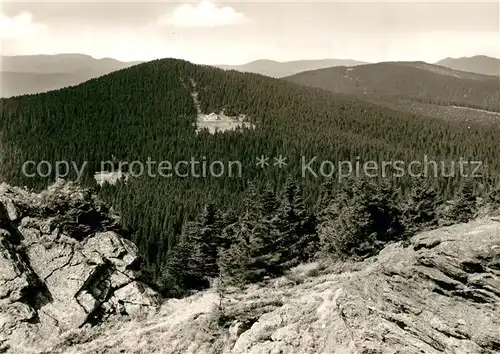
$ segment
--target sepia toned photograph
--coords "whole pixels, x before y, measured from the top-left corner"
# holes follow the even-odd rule
[[[13,354],[500,354],[500,3],[495,0],[288,1],[146,0],[0,0],[0,353]]]

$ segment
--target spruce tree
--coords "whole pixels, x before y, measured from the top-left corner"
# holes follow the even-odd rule
[[[200,267],[199,256],[194,250],[193,245],[189,241],[183,240],[173,248],[169,254],[166,264],[159,278],[160,288],[164,296],[169,297],[180,297],[185,295],[189,289],[194,289],[199,290],[208,287],[209,283],[202,268]]]
[[[302,196],[302,192],[296,183],[290,177],[286,183],[284,189],[280,207],[277,214],[276,231],[277,235],[276,240],[276,249],[282,256],[282,268],[287,269],[313,257],[318,249],[318,242],[315,217],[307,212]]]
[[[168,254],[168,258],[161,281],[163,285],[164,292],[175,295],[182,294],[187,290],[192,289],[201,289],[205,287],[209,284],[208,278],[212,278],[218,276],[219,270],[217,262],[218,248],[224,244],[222,237],[222,221],[217,209],[212,203],[208,203],[196,220],[188,224],[185,228],[181,237],[180,243]]]
[[[332,178],[327,178],[322,184],[320,188],[320,194],[316,203],[314,207],[314,211],[317,218],[320,222],[326,215],[326,210],[334,198],[334,186]]]
[[[495,186],[493,182],[492,184],[493,186],[491,189],[488,194],[487,201],[495,206],[500,206],[500,184],[499,184]]]
[[[431,186],[429,182],[421,179],[414,180],[414,182],[408,199],[403,208],[404,219],[406,231],[410,236],[422,230],[432,228],[437,226],[439,221],[438,214],[438,209],[442,201],[435,189]]]
[[[255,224],[248,217],[246,213],[239,222],[231,226],[231,231],[235,236],[235,242],[227,249],[219,249],[219,265],[222,276],[226,282],[230,284],[241,285],[251,282],[261,280],[262,276],[265,271],[256,264],[254,257],[262,247],[262,243],[254,242],[259,239],[252,235],[255,231]]]
[[[466,180],[462,185],[458,196],[451,208],[449,215],[452,222],[457,223],[466,223],[470,221],[475,217],[477,210],[477,200],[474,188],[474,184],[473,180]]]
[[[214,277],[218,275],[217,257],[218,249],[223,243],[222,238],[222,221],[218,211],[213,203],[207,203],[202,212],[196,220],[188,225],[184,237],[193,247],[191,261],[198,265],[199,268],[204,270],[204,275],[208,277]]]
[[[231,282],[240,284],[248,282],[254,282],[262,280],[266,278],[282,274],[282,269],[281,265],[283,255],[277,247],[279,221],[278,217],[279,203],[277,197],[271,189],[267,187],[257,198],[256,209],[251,208],[244,213],[237,224],[230,225],[230,231],[224,229],[224,232],[229,232],[234,235],[235,242],[229,249],[221,251],[219,262],[222,273]]]
[[[386,182],[376,183],[372,181],[360,180],[352,184],[344,191],[339,194],[338,200],[329,206],[331,218],[323,222],[320,226],[320,236],[324,252],[334,254],[338,256],[365,256],[375,253],[387,242],[402,239],[404,232],[400,207],[396,200],[396,191],[392,185]]]

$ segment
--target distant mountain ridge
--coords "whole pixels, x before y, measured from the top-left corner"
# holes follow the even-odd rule
[[[96,59],[88,55],[80,54],[58,54],[56,55],[34,55],[4,56],[0,57],[1,69],[1,86],[0,97],[7,97],[28,94],[39,93],[62,88],[78,84],[93,78],[101,76],[117,70],[123,69],[141,63],[139,62],[124,62],[109,58]]]
[[[263,60],[258,60],[242,65],[217,65],[217,67],[228,70],[232,70],[255,73],[276,78],[280,78],[296,74],[304,71],[320,69],[331,67],[344,66],[353,66],[367,64],[364,62],[348,59],[330,59],[308,60],[299,60],[283,62],[273,61],[274,60],[261,59]]]
[[[448,57],[436,63],[436,65],[439,65],[453,69],[487,75],[500,76],[500,59],[481,55],[470,57],[452,58]]]
[[[125,62],[110,58],[105,58],[97,59],[89,55],[75,53],[75,54],[38,55],[27,55],[3,56],[0,58],[1,62],[2,71],[15,72],[36,73],[40,74],[61,73],[70,73],[83,72],[86,70],[96,73],[109,72],[109,70],[115,70],[118,68],[124,68],[141,63],[140,61],[132,62]]]
[[[320,88],[341,94],[388,97],[395,97],[409,99],[422,102],[444,105],[455,105],[497,111],[499,110],[500,90],[497,77],[465,72],[423,62],[385,62],[352,67],[342,66],[304,72],[284,78],[284,80],[308,86]]]
[[[1,84],[0,97],[7,97],[44,92],[75,85],[100,76],[141,63],[139,61],[125,62],[110,58],[96,59],[89,55],[73,53],[72,54],[38,55],[0,56],[1,76]],[[348,59],[332,59],[298,60],[283,62],[265,59],[260,59],[241,65],[217,65],[215,66],[227,70],[255,73],[276,78],[284,78],[304,72],[335,67],[352,67],[370,64],[365,62]],[[472,73],[500,76],[500,59],[480,55],[475,57],[454,59],[448,58],[439,61],[436,65],[462,71],[458,76],[464,76],[466,71]],[[423,63],[421,65],[433,65]]]

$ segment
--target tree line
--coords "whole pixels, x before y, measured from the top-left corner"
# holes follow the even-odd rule
[[[178,297],[209,286],[211,279],[222,278],[225,284],[243,285],[283,275],[289,269],[301,263],[317,259],[343,260],[348,258],[361,259],[376,254],[389,242],[402,241],[421,231],[456,223],[465,223],[475,218],[480,208],[480,198],[474,190],[474,180],[468,180],[461,188],[455,200],[449,204],[444,201],[433,187],[424,179],[414,179],[410,194],[402,200],[399,196],[401,191],[393,182],[368,179],[354,179],[340,186],[326,180],[311,213],[306,209],[300,187],[291,179],[287,179],[282,191],[276,193],[269,186],[258,193],[251,183],[245,193],[245,206],[242,212],[237,214],[231,210],[221,211],[211,203],[205,205],[202,211],[195,220],[187,224],[181,235],[180,241],[171,251],[156,285],[166,297]],[[500,187],[485,194],[482,204],[491,204],[500,207]]]

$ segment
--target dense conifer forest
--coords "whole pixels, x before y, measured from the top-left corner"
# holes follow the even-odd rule
[[[152,281],[160,284],[166,294],[177,296],[187,289],[203,286],[207,277],[213,277],[221,272],[237,282],[255,281],[269,275],[281,274],[284,270],[321,252],[332,252],[362,256],[378,248],[380,243],[404,237],[407,220],[417,220],[413,224],[431,226],[435,220],[431,210],[420,211],[422,193],[429,193],[437,200],[454,198],[462,193],[466,179],[459,176],[428,178],[426,187],[412,188],[414,181],[407,177],[390,177],[383,183],[353,181],[340,189],[335,175],[329,182],[332,188],[323,186],[327,179],[308,174],[302,179],[300,159],[317,157],[317,161],[422,161],[425,155],[430,160],[450,162],[463,160],[484,161],[483,177],[475,179],[474,190],[489,192],[499,181],[500,127],[446,121],[399,112],[352,98],[267,77],[195,65],[185,61],[166,59],[142,64],[92,80],[78,86],[47,93],[1,100],[0,137],[3,159],[0,169],[1,180],[39,190],[53,181],[54,175],[49,178],[23,176],[21,167],[25,161],[70,161],[80,166],[88,161],[82,183],[96,189],[102,198],[113,206],[143,255]],[[228,162],[240,161],[243,168],[241,177],[151,177],[144,175],[111,185],[97,186],[93,178],[103,161],[181,161],[192,159]],[[229,114],[245,114],[256,128],[213,134],[195,132],[196,108],[193,101],[191,80],[195,81],[202,113],[218,112],[223,109]],[[283,154],[287,159],[287,166],[281,169],[273,166],[261,168],[254,164],[262,154],[272,159]],[[395,206],[409,201],[406,209]],[[356,215],[351,220],[343,215]]]

